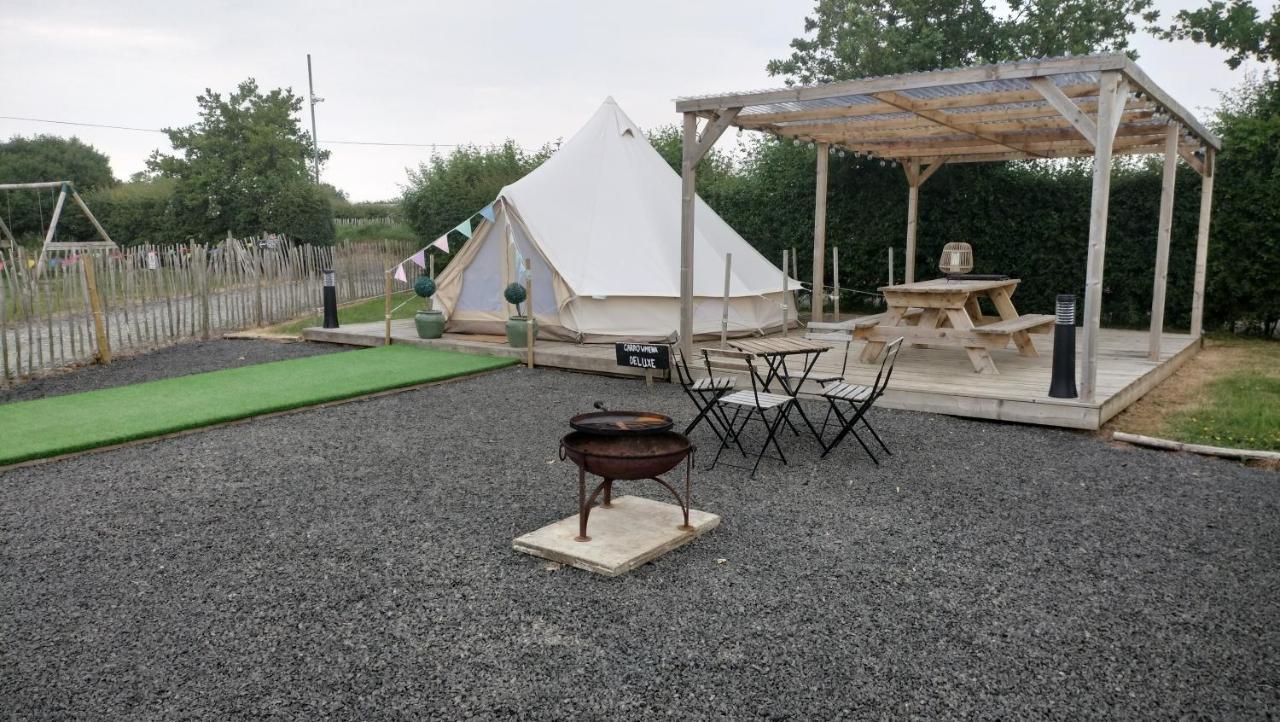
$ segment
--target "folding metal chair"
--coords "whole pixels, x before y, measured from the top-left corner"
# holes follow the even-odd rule
[[[741,436],[747,424],[758,417],[768,435],[758,451],[750,476],[753,477],[770,444],[776,449],[779,460],[786,465],[786,459],[775,436],[795,399],[788,395],[767,393],[761,389],[761,382],[753,362],[756,356],[745,352],[715,349],[703,349],[704,360],[709,376],[715,369],[746,375],[751,381],[752,387],[750,391],[740,390],[720,397],[715,401],[716,407],[733,408],[733,415],[727,419],[729,434],[722,442],[709,468],[715,468],[722,453],[731,440],[742,450]],[[769,412],[773,412],[773,419],[769,420]]]
[[[855,428],[860,421],[886,453],[892,455],[889,449],[867,419],[867,412],[883,394],[887,386],[903,341],[898,339],[886,345],[881,365],[874,383],[870,387],[842,382],[838,382],[824,387],[821,394],[841,424],[841,428],[830,444],[824,444],[823,458],[830,453],[847,435],[852,434],[875,464],[879,465],[879,461]]]
[[[718,399],[734,390],[737,381],[731,376],[716,376],[711,374],[702,378],[695,378],[692,373],[683,354],[677,345],[672,347],[678,381],[684,392],[698,409],[698,413],[683,432],[687,437],[701,422],[706,421],[718,438],[723,442],[728,438],[733,438],[728,418],[724,411],[715,404]]]

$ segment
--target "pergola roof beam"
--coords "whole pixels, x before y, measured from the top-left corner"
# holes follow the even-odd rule
[[[1190,129],[1214,149],[1221,150],[1222,141],[1182,106],[1158,86],[1131,60],[1123,55],[1125,62],[1123,72],[1130,82],[1130,91],[1138,91],[1146,95],[1168,111],[1172,118]]]
[[[1094,119],[1089,116],[1047,78],[1032,78],[1028,81],[1066,120],[1070,122],[1091,145],[1096,145],[1098,129]]]
[[[957,131],[951,127],[919,118],[914,125],[904,126],[899,121],[891,125],[877,125],[859,123],[788,126],[780,129],[779,135],[800,136],[837,143],[860,140],[893,140],[911,138],[931,138],[957,135]],[[981,125],[984,130],[995,133],[1067,128],[1072,127],[1069,121],[1051,110],[1052,116],[1004,121],[987,121]],[[1124,120],[1130,122],[1151,119],[1155,111],[1148,108],[1126,112]]]
[[[882,102],[863,102],[854,104],[845,104],[808,110],[750,113],[744,114],[739,118],[740,124],[759,124],[783,121],[800,121],[863,116],[898,112],[897,106]],[[922,99],[913,99],[918,108],[934,110],[956,109],[1039,101],[1043,99],[1035,90],[1010,90]],[[1069,97],[1097,96],[1097,83],[1088,83],[1062,87],[1062,92]],[[868,96],[856,96],[863,99]]]
[[[950,155],[958,159],[970,154],[1000,153],[1009,149],[1010,144],[960,140],[927,145],[918,143],[895,145],[865,145],[856,147],[859,152],[869,152],[878,157],[889,158],[905,158]],[[1064,138],[1057,140],[1043,140],[1021,143],[1026,148],[1018,151],[1032,157],[1050,157],[1049,151],[1075,150],[1083,152],[1092,148],[1093,144],[1078,138]],[[1116,139],[1116,149],[1133,145],[1145,145],[1163,138],[1164,128],[1157,128],[1155,132]]]
[[[938,122],[904,111],[876,119],[859,120],[851,119],[826,119],[770,124],[766,128],[781,133],[794,133],[836,128],[844,128],[862,130],[885,130],[938,127]],[[977,123],[1032,121],[1039,119],[1065,120],[1055,108],[1044,105],[1037,107],[1031,107],[999,111],[985,111],[969,113],[948,112],[946,117],[961,121]],[[1134,100],[1127,105],[1125,113],[1145,111],[1149,114],[1155,112],[1155,106],[1147,102]],[[1097,101],[1085,101],[1077,104],[1081,111],[1088,113],[1096,113]]]
[[[878,92],[897,91],[1007,79],[1016,79],[1077,72],[1092,72],[1123,69],[1132,62],[1122,53],[1047,59],[1031,59],[1001,64],[869,78],[816,85],[756,92],[683,98],[676,100],[676,112],[694,112],[733,107],[740,107],[824,99],[844,96],[873,94]]]
[[[983,130],[980,124],[955,120],[953,117],[941,111],[918,108],[916,102],[906,96],[896,92],[882,92],[873,94],[878,99],[914,113],[922,117],[983,140],[997,144],[1016,151],[1035,153],[1024,147],[1001,140],[998,134],[992,134]]]

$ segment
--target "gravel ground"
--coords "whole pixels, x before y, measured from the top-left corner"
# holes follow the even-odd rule
[[[1280,475],[1217,460],[1109,445],[1090,435],[883,410],[874,418],[897,454],[877,469],[850,443],[820,463],[814,448],[793,437],[791,467],[767,461],[754,481],[725,467],[695,476],[695,506],[724,515],[719,530],[623,578],[607,579],[514,553],[511,538],[572,513],[576,492],[574,468],[554,458],[567,418],[600,398],[615,407],[654,408],[688,419],[690,408],[674,387],[518,367],[478,378],[7,472],[0,508],[0,702],[14,718],[409,718],[902,717],[1258,717],[1280,714],[1280,585]],[[620,490],[659,497],[656,486],[635,482]]]
[[[318,343],[284,343],[255,340],[217,340],[182,343],[147,353],[119,358],[106,366],[92,365],[72,370],[56,372],[7,388],[0,388],[0,403],[28,400],[131,384],[172,377],[347,350],[351,347]]]

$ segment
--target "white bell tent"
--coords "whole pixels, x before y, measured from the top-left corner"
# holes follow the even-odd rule
[[[500,334],[514,309],[502,298],[503,287],[517,279],[525,257],[532,262],[533,304],[541,338],[585,342],[673,340],[680,323],[680,178],[649,143],[643,133],[609,97],[587,123],[539,168],[501,190],[493,206],[494,221],[483,221],[438,279],[437,307],[444,311],[450,332]],[[783,272],[755,250],[699,198],[695,210],[694,336],[709,337],[720,334],[724,292],[725,256],[732,253],[728,311],[728,334],[738,336],[778,331],[784,319]],[[798,288],[799,282],[788,279],[788,288]]]

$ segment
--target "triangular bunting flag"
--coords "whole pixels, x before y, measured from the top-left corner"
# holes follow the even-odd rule
[[[421,268],[426,268],[425,248],[412,255],[409,259],[411,261]]]
[[[395,279],[403,283],[407,282],[407,279],[403,264],[399,264],[396,268],[394,275]]]
[[[491,223],[495,221],[495,217],[491,203],[480,210],[479,212],[481,216]]]
[[[469,217],[453,229],[463,234],[466,238],[470,239],[472,236],[472,227]]]
[[[430,245],[429,247],[438,249],[445,253],[450,253],[447,234],[443,235]]]

